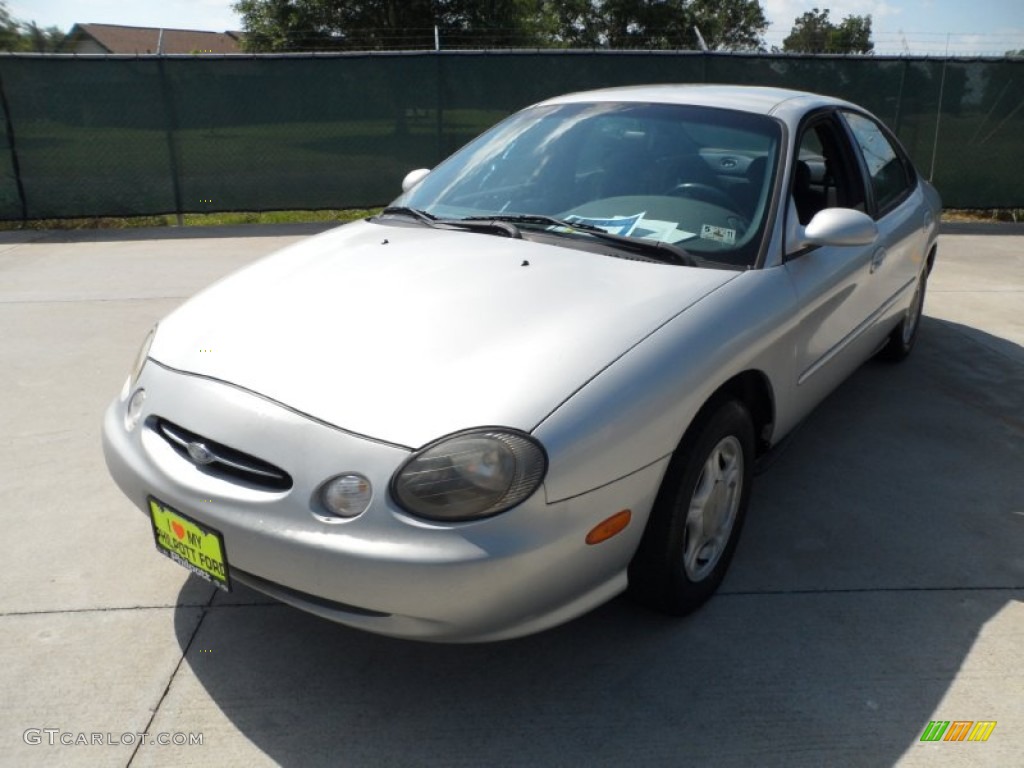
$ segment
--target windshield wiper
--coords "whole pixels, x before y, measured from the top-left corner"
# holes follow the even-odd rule
[[[435,224],[475,231],[487,231],[500,233],[515,239],[521,239],[521,232],[514,223],[492,217],[475,218],[469,219],[437,219]]]
[[[403,206],[387,206],[377,215],[404,215],[415,219],[429,226],[434,227],[438,221],[437,217],[425,211],[419,209]]]
[[[402,206],[390,206],[383,209],[380,215],[397,215],[408,216],[432,228],[440,228],[451,227],[465,230],[497,232],[511,238],[521,239],[521,233],[514,223],[494,217],[474,217],[470,219],[443,219],[420,209]]]
[[[697,258],[679,246],[662,241],[648,240],[611,233],[593,224],[569,221],[541,214],[497,214],[490,216],[477,216],[465,218],[461,221],[480,221],[507,222],[517,224],[537,224],[563,228],[584,233],[601,240],[618,244],[627,249],[631,249],[662,262],[694,267],[698,266]]]

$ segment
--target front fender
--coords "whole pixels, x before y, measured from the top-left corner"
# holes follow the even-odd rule
[[[672,453],[700,408],[726,382],[743,371],[756,370],[765,374],[773,391],[777,410],[791,408],[784,384],[795,362],[791,331],[795,317],[795,293],[781,268],[748,271],[690,307],[623,355],[549,415],[532,431],[549,452],[549,470],[545,485],[549,503],[576,496],[647,467]]]

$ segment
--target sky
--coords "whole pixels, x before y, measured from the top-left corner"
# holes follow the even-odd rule
[[[1007,51],[1024,49],[1024,2],[1020,0],[810,0],[759,0],[771,24],[766,35],[767,44],[780,46],[798,16],[814,7],[830,9],[830,19],[837,22],[847,15],[871,14],[876,53],[924,55],[1001,55]],[[59,0],[7,0],[8,8],[15,19],[35,22],[43,27],[56,26],[66,31],[76,23],[100,23],[222,31],[242,29],[240,18],[232,9],[232,0]]]

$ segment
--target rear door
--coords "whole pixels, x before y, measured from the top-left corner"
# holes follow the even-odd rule
[[[872,274],[871,289],[876,310],[874,327],[869,331],[870,337],[880,343],[897,323],[912,294],[918,276],[923,268],[932,216],[923,199],[923,193],[914,169],[897,142],[888,131],[870,116],[845,109],[841,114],[846,125],[863,174],[867,181],[868,209],[879,229],[879,240],[872,257]]]

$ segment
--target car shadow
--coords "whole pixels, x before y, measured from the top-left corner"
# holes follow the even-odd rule
[[[188,666],[211,700],[246,738],[281,765],[815,765],[891,765],[911,749],[943,749],[918,740],[929,719],[999,719],[999,711],[938,711],[986,624],[1024,594],[1024,562],[1019,555],[1024,490],[1006,468],[1024,465],[1024,349],[979,343],[979,330],[925,317],[917,350],[903,366],[869,362],[814,412],[765,474],[761,475],[735,561],[720,593],[696,614],[681,620],[658,616],[618,599],[567,625],[528,638],[489,645],[433,645],[376,637],[324,621],[245,591],[211,603],[198,629],[187,611],[179,610],[175,626]],[[991,685],[997,686],[1011,659],[994,659]]]

